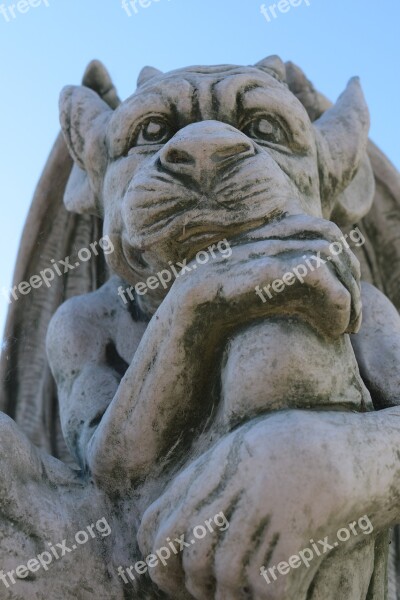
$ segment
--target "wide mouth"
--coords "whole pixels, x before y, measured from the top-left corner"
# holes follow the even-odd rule
[[[273,240],[294,240],[317,239],[321,237],[321,233],[308,215],[289,215],[279,210],[267,216],[244,223],[233,223],[228,226],[221,223],[194,223],[188,224],[179,222],[180,216],[171,217],[168,225],[158,237],[173,240],[182,245],[180,253],[189,260],[195,253],[221,241],[227,240],[232,246],[244,244],[264,239]],[[151,246],[144,246],[140,249],[130,243],[129,237],[125,233],[122,240],[122,246],[125,259],[131,269],[135,272],[148,268],[144,255]],[[152,236],[152,246],[154,246],[154,236]]]
[[[232,225],[228,227],[221,225],[217,227],[211,226],[208,224],[195,225],[184,227],[182,233],[175,239],[180,243],[189,241],[195,243],[209,241],[215,241],[227,239],[231,240],[256,231],[261,227],[265,226],[268,221],[264,218],[248,223],[244,223],[237,225]]]

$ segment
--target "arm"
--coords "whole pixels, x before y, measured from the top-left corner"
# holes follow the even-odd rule
[[[370,392],[376,409],[380,409],[392,406],[400,405],[400,317],[396,309],[387,297],[370,284],[362,282],[363,322],[359,332],[351,338],[353,347],[359,366],[361,376]]]
[[[230,259],[218,259],[187,277],[176,281],[147,328],[134,357],[100,423],[88,444],[88,463],[96,480],[103,486],[112,487],[118,477],[125,483],[128,473],[131,480],[147,475],[155,464],[172,449],[183,456],[187,449],[185,436],[193,437],[193,430],[206,420],[211,410],[210,375],[218,364],[218,356],[231,330],[258,318],[276,314],[300,314],[327,335],[337,336],[352,328],[358,319],[357,274],[344,267],[345,256],[341,265],[327,264],[309,275],[303,285],[298,282],[270,302],[264,304],[255,293],[255,286],[271,283],[303,261],[302,256],[320,252],[325,256],[331,239],[293,239],[293,229],[296,219],[281,224],[282,240],[275,230],[273,239],[256,241],[235,247]],[[321,228],[322,220],[316,219],[314,225]],[[304,223],[300,231],[304,236]]]
[[[307,219],[306,223],[310,231],[310,239],[304,239],[305,227],[304,218],[293,217],[273,225],[269,231],[269,237],[235,246],[229,259],[220,258],[184,278],[177,280],[144,332],[132,361],[123,378],[107,361],[106,352],[108,336],[102,310],[96,310],[87,297],[72,300],[59,309],[49,328],[48,345],[49,358],[59,391],[63,430],[70,447],[83,465],[89,468],[98,483],[111,490],[113,486],[129,485],[132,480],[147,475],[153,466],[174,447],[176,452],[184,453],[196,427],[201,426],[210,414],[212,374],[223,346],[232,329],[258,318],[276,314],[299,314],[326,335],[337,336],[348,330],[353,330],[358,319],[359,295],[356,269],[350,269],[344,255],[309,274],[303,285],[296,283],[269,302],[263,303],[254,291],[257,285],[267,285],[302,263],[304,254],[326,256],[329,244],[341,232],[333,225],[320,219]]]
[[[70,300],[61,306],[51,320],[47,336],[47,353],[51,369],[57,385],[61,424],[64,437],[70,451],[83,469],[87,469],[87,445],[118,388],[122,375],[110,365],[107,359],[107,334],[98,326],[98,320],[93,318],[93,309],[90,317],[91,302],[86,296]]]

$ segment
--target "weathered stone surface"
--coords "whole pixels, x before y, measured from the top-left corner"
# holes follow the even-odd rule
[[[192,67],[164,74],[148,66],[141,72],[136,93],[121,103],[104,67],[95,61],[88,67],[82,86],[69,86],[61,92],[60,117],[63,135],[57,141],[37,191],[17,265],[16,284],[54,259],[88,247],[102,236],[109,244],[94,262],[38,291],[30,310],[28,297],[21,298],[10,311],[2,360],[1,408],[16,420],[1,416],[0,557],[2,599],[168,599],[377,600],[388,598],[386,569],[390,527],[400,522],[400,409],[400,319],[398,313],[400,176],[368,138],[369,112],[357,77],[351,80],[335,106],[316,91],[297,66],[270,56],[253,67],[230,66]],[[29,567],[12,583],[7,573],[47,551],[50,563],[31,573]],[[73,540],[83,530],[89,538],[58,558],[50,553],[57,542]],[[314,552],[308,564],[289,565],[289,560],[311,546]],[[322,539],[333,544],[326,553],[314,550]],[[55,225],[45,228],[47,210],[51,210]],[[345,527],[351,537],[334,544]],[[393,576],[389,600],[397,600]],[[372,527],[355,532],[362,519]]]

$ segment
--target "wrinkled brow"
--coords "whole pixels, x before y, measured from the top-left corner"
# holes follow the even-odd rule
[[[289,110],[292,103],[293,95],[286,86],[277,81],[271,76],[261,72],[252,72],[246,73],[242,73],[227,77],[216,83],[213,90],[214,100],[214,105],[218,107],[218,120],[228,122],[233,125],[239,124],[243,111],[246,110],[246,105],[245,100],[249,93],[254,91],[263,95],[264,103],[269,97],[271,105],[281,103],[283,111]]]
[[[140,89],[117,108],[109,124],[107,138],[110,154],[113,158],[123,153],[128,141],[141,121],[152,116],[164,116],[172,121],[178,131],[190,123],[206,120],[218,120],[240,128],[242,116],[248,104],[248,99],[255,96],[260,96],[260,107],[264,105],[281,112],[289,113],[293,111],[300,120],[303,115],[299,115],[299,104],[289,90],[269,75],[253,70],[249,73],[233,73],[228,75],[221,73],[210,75],[193,73],[177,76],[170,75]]]
[[[107,141],[111,154],[117,156],[122,152],[127,140],[141,121],[152,116],[163,116],[173,121],[178,130],[186,124],[195,120],[194,115],[196,111],[196,95],[193,86],[187,81],[181,79],[177,81],[162,81],[155,85],[139,91],[122,103],[115,111],[110,121],[107,132]]]

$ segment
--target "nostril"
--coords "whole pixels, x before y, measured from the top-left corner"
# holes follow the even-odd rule
[[[171,148],[167,153],[165,159],[167,163],[174,164],[194,164],[195,161],[192,155],[185,151],[175,148]]]
[[[226,159],[237,157],[243,154],[246,154],[252,151],[252,146],[246,142],[228,145],[219,148],[213,153],[212,159],[215,163]]]

